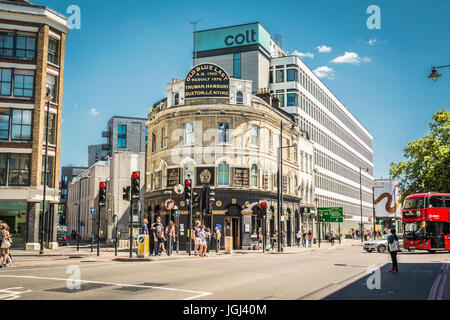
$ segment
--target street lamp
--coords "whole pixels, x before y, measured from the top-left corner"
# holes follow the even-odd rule
[[[280,145],[278,148],[277,160],[278,164],[278,173],[277,177],[278,183],[278,196],[277,200],[278,222],[278,252],[283,252],[282,239],[282,230],[281,215],[283,211],[283,190],[284,186],[283,171],[283,149],[286,149],[296,147],[296,145],[288,146],[283,147],[283,126],[285,125],[283,121],[281,121],[280,130]],[[295,129],[295,123],[290,127],[291,131]],[[294,139],[296,135],[291,135],[291,138]]]
[[[429,78],[436,82],[442,75],[438,73],[437,69],[444,68],[450,68],[450,65],[445,65],[441,66],[436,66],[432,67],[432,71],[430,75],[427,77]]]
[[[363,231],[363,212],[362,201],[363,203],[362,196],[362,170],[369,172],[369,168],[364,168],[360,167],[359,169],[360,173],[360,203],[361,217],[360,234],[362,244],[364,242]]]
[[[50,102],[53,100],[53,96],[51,96],[48,92],[45,97],[45,101],[47,104],[46,127],[46,140],[45,149],[46,151],[44,161],[44,177],[43,200],[43,205],[41,221],[41,232],[40,251],[40,255],[44,254],[44,247],[45,229],[45,225],[44,221],[46,216],[45,212],[46,206],[46,187],[48,183],[47,178],[47,174],[48,152],[48,139],[49,131],[48,133],[49,125]]]

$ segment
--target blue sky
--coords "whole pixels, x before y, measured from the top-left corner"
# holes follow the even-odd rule
[[[71,30],[67,41],[63,114],[62,157],[61,164],[87,165],[87,145],[102,143],[101,132],[106,129],[106,121],[113,115],[146,117],[148,108],[164,96],[166,84],[173,78],[184,78],[192,63],[192,28],[188,21],[201,20],[199,30],[259,21],[271,32],[283,35],[283,49],[313,55],[302,59],[312,70],[325,66],[333,70],[333,76],[322,78],[324,82],[374,136],[375,178],[388,177],[390,162],[403,160],[403,149],[409,142],[425,135],[433,113],[442,108],[449,110],[450,92],[450,69],[442,70],[443,77],[436,83],[427,78],[431,66],[450,64],[449,18],[450,4],[449,0],[409,1],[322,0],[270,1],[175,1],[34,0],[34,3],[48,6],[61,13],[65,13],[69,5],[76,4],[81,8],[81,30]],[[366,23],[369,16],[366,11],[370,5],[378,5],[381,10],[381,30],[368,30]],[[355,57],[356,53],[360,63],[333,63],[337,57]],[[317,46],[330,46],[331,52],[319,52]]]

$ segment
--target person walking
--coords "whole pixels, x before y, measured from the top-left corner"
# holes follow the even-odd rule
[[[12,240],[9,231],[9,227],[6,223],[2,223],[2,238],[1,249],[3,256],[3,258],[1,266],[3,268],[8,267],[11,263],[8,262],[10,248],[12,243]]]
[[[205,234],[206,247],[205,254],[208,253],[209,253],[211,241],[211,233],[209,228],[205,228],[206,233]]]
[[[309,231],[308,234],[308,247],[311,248],[312,246],[313,235],[311,231]]]
[[[272,234],[271,243],[271,248],[273,252],[274,250],[274,248],[277,240],[278,234],[278,233],[276,229],[273,235]]]
[[[397,273],[399,272],[398,267],[397,255],[400,249],[399,248],[399,242],[398,237],[397,237],[395,228],[392,228],[388,237],[388,249],[391,256],[392,264],[392,270],[388,271],[393,273]]]
[[[260,250],[263,244],[263,232],[261,227],[258,228],[257,239],[258,239],[257,246],[257,250]]]
[[[155,256],[160,256],[161,245],[161,243],[163,248],[164,246],[164,227],[162,223],[161,222],[161,218],[158,216],[154,225],[155,230],[153,238],[154,240],[154,248]]]
[[[216,226],[214,236],[216,243],[216,253],[219,253],[220,249],[220,243],[221,233],[219,228],[217,227]]]
[[[335,242],[335,238],[336,238],[334,233],[335,232],[331,231],[330,238],[331,245],[334,246]]]
[[[141,235],[149,235],[148,222],[148,220],[146,219],[144,219],[143,222],[141,229]]]
[[[206,230],[204,224],[203,226],[202,224],[200,233],[201,241],[201,254],[200,256],[204,257],[208,256],[206,254],[207,249],[206,234]]]
[[[201,228],[200,221],[196,221],[195,223],[194,232],[194,239],[195,243],[194,250],[194,256],[197,256],[197,250],[200,250],[200,256],[202,256],[202,248],[203,250],[201,235]]]
[[[307,245],[307,235],[306,230],[304,230],[302,236],[302,242],[303,242],[302,244],[305,249]]]
[[[296,237],[297,237],[297,246],[300,247],[302,238],[302,234],[301,230],[298,230]]]
[[[174,240],[175,230],[173,221],[170,221],[168,226],[166,227],[165,232],[166,246],[167,250],[167,254],[169,255],[173,252]]]
[[[156,232],[155,223],[153,223],[149,231],[149,235],[150,239],[149,238],[150,244],[150,257],[155,251],[155,244]]]

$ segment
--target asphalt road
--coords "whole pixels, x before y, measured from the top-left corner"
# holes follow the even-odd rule
[[[389,273],[390,265],[389,254],[366,253],[359,247],[344,247],[315,252],[296,254],[280,254],[264,255],[255,253],[244,255],[151,262],[117,262],[105,261],[10,269],[0,270],[0,299],[31,300],[39,299],[48,300],[94,300],[98,299],[115,300],[195,300],[264,300],[268,299],[283,300],[358,299],[368,300],[387,299],[450,300],[450,285],[447,280],[450,262],[450,254],[406,253],[399,254],[400,273],[396,274]],[[368,274],[369,266],[381,267],[378,272]],[[370,276],[372,286],[380,287],[370,290],[367,285],[367,281]]]

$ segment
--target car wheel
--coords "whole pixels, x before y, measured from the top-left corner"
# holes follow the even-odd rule
[[[383,253],[386,251],[386,246],[384,245],[380,245],[378,248],[378,252]]]
[[[366,252],[371,253],[372,251],[373,250],[367,249],[365,249]]]

